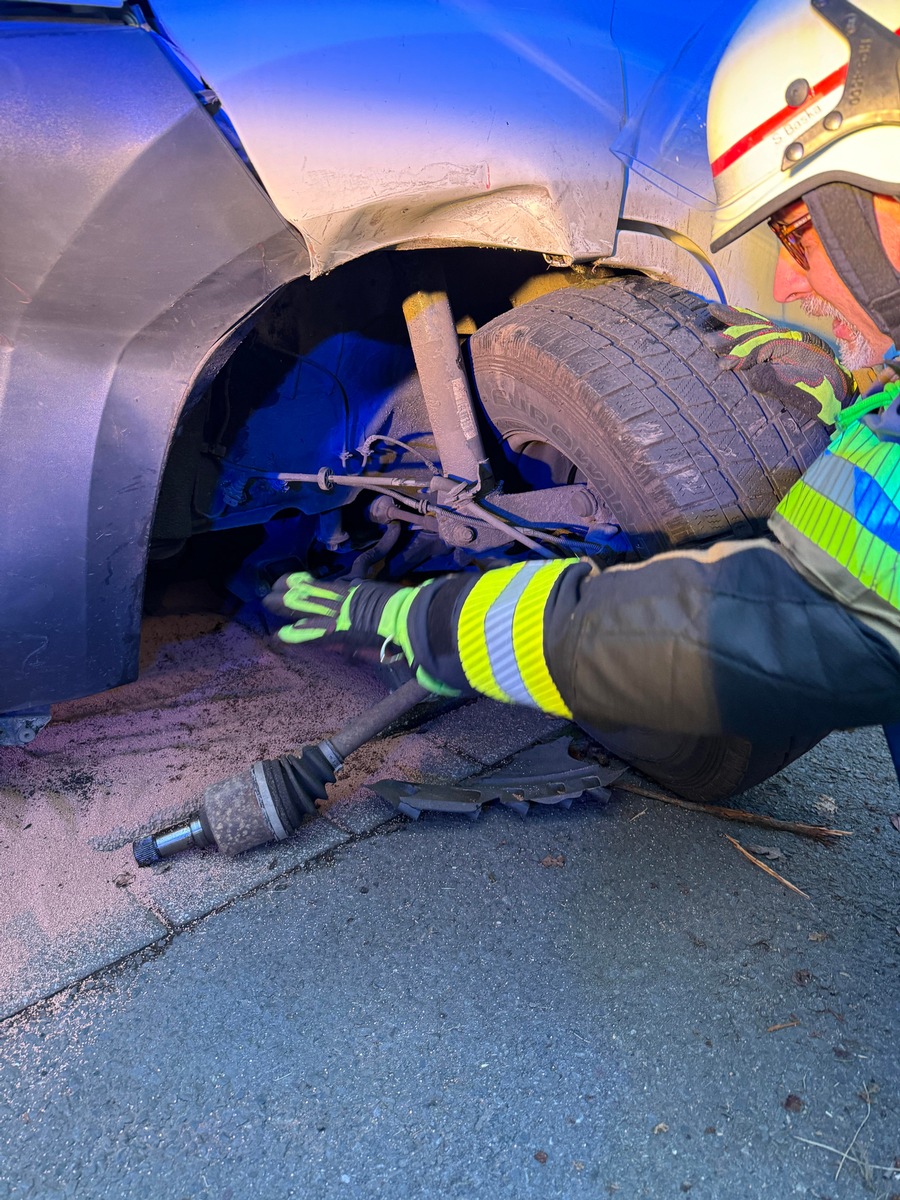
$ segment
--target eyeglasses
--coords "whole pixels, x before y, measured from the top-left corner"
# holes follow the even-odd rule
[[[776,216],[770,217],[768,221],[769,226],[792,257],[804,271],[809,269],[808,257],[802,241],[805,232],[812,227],[812,218],[808,211],[793,220],[786,221],[780,219]]]

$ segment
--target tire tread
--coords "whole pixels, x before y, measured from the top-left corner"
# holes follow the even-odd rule
[[[597,430],[619,444],[624,462],[645,498],[655,500],[653,515],[659,526],[640,537],[641,550],[653,551],[691,542],[758,531],[781,497],[826,444],[825,430],[814,417],[802,424],[780,406],[752,392],[735,372],[726,369],[698,337],[707,303],[677,287],[636,276],[607,281],[590,290],[567,289],[549,293],[494,320],[471,338],[474,369],[481,391],[510,351],[516,352],[525,374],[527,358],[540,360],[539,374],[548,371]],[[690,488],[689,472],[697,472]]]

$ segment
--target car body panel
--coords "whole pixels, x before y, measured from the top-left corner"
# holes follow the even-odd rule
[[[309,268],[305,250],[180,78],[153,34],[138,28],[13,23],[0,29],[0,101],[4,171],[0,258],[0,562],[0,713],[106,689],[136,675],[142,590],[149,532],[161,474],[177,420],[199,377],[250,314],[284,282]]]
[[[399,0],[383,5],[305,0],[220,0],[213,20],[206,0],[162,0],[157,9],[168,34],[216,92],[275,205],[305,236],[314,276],[379,248],[472,245],[535,250],[559,261],[586,260],[641,271],[713,295],[712,272],[731,301],[817,329],[822,324],[774,302],[770,287],[776,252],[772,239],[759,229],[712,260],[708,254],[711,217],[625,173],[610,149],[628,112],[640,107],[657,76],[716,11],[715,0],[698,0],[688,11],[660,0],[565,0],[550,7],[540,0]],[[707,260],[705,266],[663,236],[618,229],[619,216],[687,233]]]
[[[382,4],[233,0],[219,5],[213,21],[206,0],[168,0],[159,7],[167,32],[219,96],[275,206],[304,234],[315,275],[386,245],[480,245],[532,250],[565,259],[595,259],[612,252],[625,171],[609,149],[620,127],[624,101],[621,63],[609,33],[612,0],[592,4],[487,3],[410,0]]]

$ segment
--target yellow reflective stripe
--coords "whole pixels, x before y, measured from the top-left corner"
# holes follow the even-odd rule
[[[475,584],[464,601],[460,614],[457,630],[457,647],[463,671],[470,685],[476,690],[494,699],[512,703],[512,698],[498,685],[493,672],[485,636],[485,620],[490,607],[506,587],[522,569],[525,564],[517,564],[510,567],[500,568],[486,572]]]
[[[544,654],[543,627],[544,610],[550,593],[560,574],[573,564],[571,559],[561,559],[545,564],[535,575],[526,588],[516,607],[513,623],[513,644],[516,660],[524,683],[535,705],[543,711],[570,718],[572,714],[559,692],[550,674]]]
[[[890,444],[881,441],[870,429],[860,423],[856,423],[839,435],[832,439],[828,448],[828,453],[841,457],[871,472],[879,466],[890,453]]]
[[[799,381],[795,384],[798,388],[807,392],[819,403],[818,419],[827,425],[835,425],[838,414],[841,410],[841,403],[835,393],[833,386],[827,378],[823,377],[822,383],[815,386]]]
[[[858,489],[867,476],[895,509],[900,507],[900,447],[880,440],[867,426],[857,421],[832,439],[829,448],[791,489],[778,506],[775,516],[783,520],[819,549],[829,555],[865,587],[896,608],[900,608],[900,555],[894,547],[867,527],[856,514]]]
[[[732,339],[737,339],[749,333],[761,333],[766,332],[771,336],[774,332],[772,325],[765,318],[761,318],[757,321],[741,325],[735,325],[727,327],[720,332],[726,337]]]
[[[771,326],[755,326],[750,325],[730,327],[726,332],[727,337],[737,337],[757,329],[765,330],[754,337],[750,337],[739,344],[729,348],[727,353],[735,357],[743,358],[757,348],[773,340],[802,340],[802,335],[798,332],[787,330],[772,329]]]

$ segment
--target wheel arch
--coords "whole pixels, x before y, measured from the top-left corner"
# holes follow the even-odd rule
[[[44,32],[39,23],[2,31],[14,54],[13,96],[3,115],[9,154],[3,243],[0,249],[0,507],[7,516],[0,528],[0,712],[40,706],[117,686],[137,674],[141,605],[148,536],[164,463],[179,415],[244,330],[250,315],[287,280],[309,269],[305,249],[176,72],[150,32],[132,27],[60,26]]]

